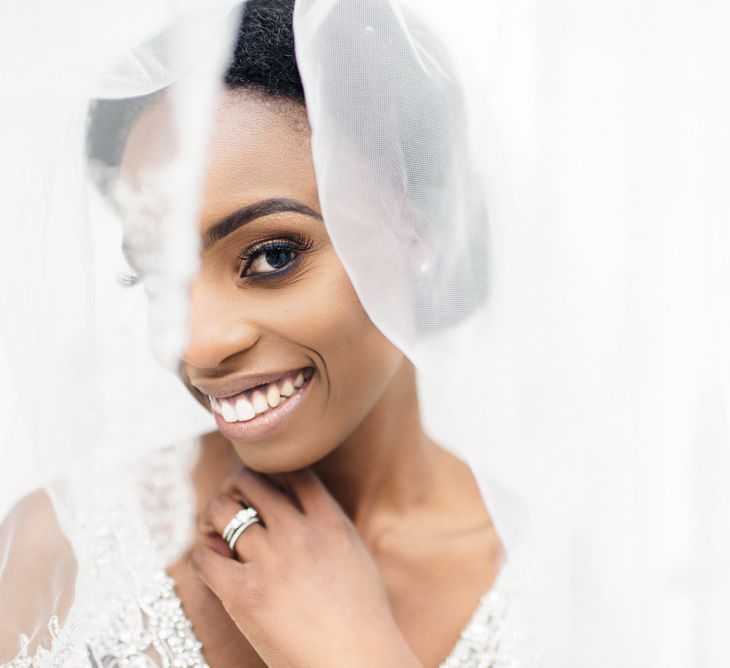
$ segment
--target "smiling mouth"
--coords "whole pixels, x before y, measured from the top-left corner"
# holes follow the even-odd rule
[[[300,371],[285,375],[278,380],[260,385],[233,396],[222,398],[206,395],[212,411],[220,416],[226,423],[247,422],[280,406],[287,401],[304,387],[314,374],[314,367],[308,367]]]

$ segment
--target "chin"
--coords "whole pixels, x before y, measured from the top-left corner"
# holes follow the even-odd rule
[[[296,471],[315,464],[330,454],[331,450],[312,452],[296,443],[278,448],[269,444],[261,444],[253,447],[250,443],[240,444],[232,443],[234,448],[239,457],[246,467],[263,474],[278,474]]]

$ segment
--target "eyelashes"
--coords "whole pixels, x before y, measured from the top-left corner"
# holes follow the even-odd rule
[[[294,267],[300,255],[310,250],[314,245],[314,241],[303,235],[295,233],[286,238],[267,240],[246,248],[238,257],[238,274],[241,279],[259,280],[280,277]],[[117,283],[126,288],[134,287],[142,282],[142,277],[136,272],[132,270],[120,272],[117,276]]]
[[[299,255],[306,252],[312,248],[313,244],[312,240],[300,234],[293,234],[291,237],[265,241],[250,247],[239,255],[239,277],[243,279],[248,278],[256,280],[273,278],[288,272],[294,265]]]

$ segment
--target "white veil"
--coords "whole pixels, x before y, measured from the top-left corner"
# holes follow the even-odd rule
[[[296,17],[298,59],[305,86],[321,200],[330,235],[372,319],[414,361],[421,374],[427,424],[472,464],[509,556],[530,579],[524,586],[539,646],[553,665],[723,665],[729,650],[716,625],[726,614],[728,543],[728,453],[725,391],[728,339],[727,137],[722,128],[730,99],[717,82],[728,52],[721,34],[730,16],[725,8],[679,3],[670,10],[639,3],[585,6],[569,2],[549,11],[530,3],[392,3],[301,2]]]
[[[370,318],[417,366],[426,428],[471,464],[521,586],[524,612],[546,666],[725,666],[730,660],[730,643],[722,625],[728,617],[730,548],[728,426],[728,172],[730,99],[723,78],[729,11],[719,3],[564,2],[548,7],[536,2],[298,0],[295,13],[297,59],[305,89],[320,200],[330,237]],[[122,101],[178,84],[169,115],[175,133],[174,156],[153,186],[157,280],[148,286],[153,344],[169,362],[184,334],[185,282],[195,269],[194,216],[210,110],[236,21],[230,2],[76,2],[40,3],[43,15],[9,4],[0,14],[4,58],[2,145],[3,288],[0,292],[0,453],[5,504],[30,485],[46,484],[61,532],[54,555],[54,587],[32,589],[46,597],[19,616],[16,602],[25,595],[13,568],[29,557],[16,513],[0,538],[0,641],[25,632],[39,642],[53,613],[63,621],[89,590],[70,586],[78,508],[51,478],[63,472],[78,476],[92,451],[103,469],[121,453],[140,452],[207,429],[212,423],[142,352],[139,293],[115,289],[114,217],[85,177],[87,101],[100,97]],[[137,222],[148,233],[145,198]]]

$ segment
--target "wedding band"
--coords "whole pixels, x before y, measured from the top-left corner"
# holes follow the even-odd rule
[[[235,545],[238,539],[245,530],[252,525],[259,522],[258,516],[252,517],[242,524],[236,529],[234,531],[230,538],[227,542],[232,552],[235,552]]]
[[[231,551],[234,551],[235,545],[241,534],[251,525],[260,521],[256,510],[251,507],[247,507],[238,511],[226,526],[221,535],[228,544]]]
[[[238,511],[225,527],[221,535],[226,542],[228,542],[235,531],[241,526],[252,518],[257,516],[257,511],[252,507],[245,507]]]

